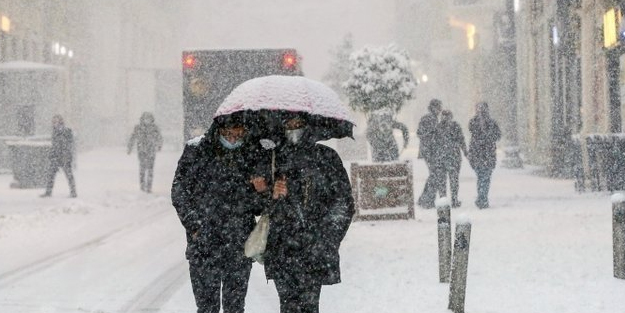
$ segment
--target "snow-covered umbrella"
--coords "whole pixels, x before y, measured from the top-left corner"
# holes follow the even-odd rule
[[[333,90],[322,83],[311,79],[299,76],[288,76],[272,75],[248,80],[237,87],[230,93],[219,107],[214,115],[215,120],[239,112],[268,124],[263,128],[269,132],[282,130],[278,122],[285,113],[301,113],[307,116],[308,123],[315,141],[337,138],[352,137],[352,130],[355,123],[347,107]],[[265,134],[257,134],[261,136]]]

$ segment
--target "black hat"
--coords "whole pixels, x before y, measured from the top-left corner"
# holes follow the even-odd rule
[[[244,126],[245,124],[245,114],[242,112],[236,112],[231,114],[218,116],[214,118],[214,122],[220,127],[227,127]]]

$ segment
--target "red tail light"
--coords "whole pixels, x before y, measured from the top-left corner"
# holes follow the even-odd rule
[[[196,63],[197,62],[195,57],[191,54],[190,54],[183,56],[183,67],[186,69],[191,69],[195,67]]]
[[[286,68],[293,68],[296,66],[297,62],[297,57],[295,54],[289,53],[285,53],[283,56],[283,66]]]

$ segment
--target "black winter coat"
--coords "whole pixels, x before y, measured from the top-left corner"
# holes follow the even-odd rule
[[[52,145],[50,153],[50,159],[52,164],[58,166],[72,162],[73,158],[74,143],[73,134],[71,129],[64,126],[60,127],[53,128],[51,141]]]
[[[501,137],[501,132],[499,126],[493,119],[486,115],[484,116],[476,116],[471,119],[469,123],[469,129],[471,136],[469,148],[469,159],[472,169],[494,169],[496,166],[496,143]]]
[[[276,161],[277,170],[276,177],[284,175],[287,179],[288,193],[286,197],[275,201],[273,206],[269,209],[270,224],[267,248],[265,254],[265,271],[267,279],[281,278],[286,274],[292,275],[305,274],[324,285],[340,283],[339,246],[346,233],[355,212],[349,179],[339,155],[332,149],[326,146],[312,143],[295,146],[287,145],[279,151]]]
[[[429,113],[422,117],[419,123],[417,131],[417,135],[420,140],[419,147],[418,158],[422,158],[429,162],[435,160],[436,152],[436,147],[438,140],[437,128],[438,120],[436,115],[432,113]]]
[[[186,255],[188,259],[199,257],[206,258],[213,266],[221,266],[228,262],[245,261],[251,262],[250,258],[244,261],[244,243],[255,224],[255,217],[266,207],[269,200],[269,194],[258,194],[249,181],[253,171],[252,161],[244,148],[229,150],[222,148],[219,142],[208,137],[200,137],[188,142],[179,161],[171,191],[172,202],[186,231],[188,244]]]
[[[136,141],[136,144],[139,157],[145,156],[146,157],[154,157],[156,152],[161,149],[163,143],[163,139],[159,129],[156,124],[152,123],[141,123],[135,126],[132,134],[128,143],[128,152],[130,153]]]
[[[460,125],[455,121],[447,121],[443,120],[437,126],[438,130],[437,131],[440,137],[439,142],[439,160],[444,168],[460,168],[462,157],[462,152],[466,152],[466,145],[464,136]]]

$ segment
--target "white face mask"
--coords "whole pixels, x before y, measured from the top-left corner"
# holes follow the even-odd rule
[[[298,129],[291,130],[287,130],[286,129],[285,134],[289,142],[296,144],[300,141],[302,136],[304,132],[304,128],[300,128]]]
[[[220,135],[219,138],[219,140],[224,148],[231,150],[237,149],[242,146],[243,142],[243,140],[238,140],[233,143],[229,142],[227,139]]]

